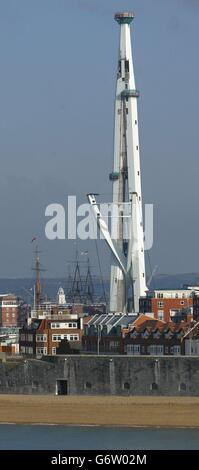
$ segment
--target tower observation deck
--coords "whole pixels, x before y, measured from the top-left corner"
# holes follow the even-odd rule
[[[121,13],[116,13],[114,17],[116,21],[120,24],[128,24],[128,25],[132,22],[134,18],[134,14],[131,12],[121,12],[123,13],[119,12]]]

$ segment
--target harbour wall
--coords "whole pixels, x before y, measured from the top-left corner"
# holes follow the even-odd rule
[[[148,396],[152,395],[179,396],[199,396],[199,357],[185,357],[180,356],[176,357],[128,356],[71,356],[46,356],[39,360],[35,359],[22,358],[15,360],[10,360],[0,363],[0,393],[27,394],[48,394],[91,395],[133,395]]]

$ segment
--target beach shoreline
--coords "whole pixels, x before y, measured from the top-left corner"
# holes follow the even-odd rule
[[[126,427],[157,427],[194,428],[199,427],[199,397],[160,397],[156,396],[152,397],[130,396],[75,396],[31,395],[5,395],[0,395],[0,424],[23,424],[85,426]]]

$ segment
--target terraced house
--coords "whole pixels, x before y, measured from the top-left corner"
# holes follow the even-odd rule
[[[190,323],[183,322],[176,324],[173,322],[165,322],[160,320],[152,319],[142,314],[134,323],[134,324],[130,332],[125,337],[123,341],[124,353],[128,355],[150,355],[154,356],[173,355],[179,355],[184,354],[184,343],[183,339],[185,335],[190,329]]]
[[[19,346],[21,354],[41,356],[39,355],[53,355],[65,353],[72,351],[77,351],[81,349],[81,343],[83,332],[83,326],[86,319],[77,315],[73,315],[62,319],[35,319],[30,325],[23,328],[20,333]]]
[[[83,340],[82,338],[83,351],[88,353],[99,354],[104,353],[119,354],[123,354],[123,345],[122,341],[124,337],[128,332],[130,327],[135,320],[136,316],[135,314],[107,314],[99,315],[95,314],[85,325],[84,332]]]

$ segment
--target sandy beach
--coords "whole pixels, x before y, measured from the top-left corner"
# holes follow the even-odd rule
[[[0,395],[0,423],[19,423],[17,424],[29,423],[33,424],[40,423],[50,424],[81,425],[122,426],[151,426],[174,427],[199,427],[199,397],[146,397],[92,396],[56,396],[8,395]]]

